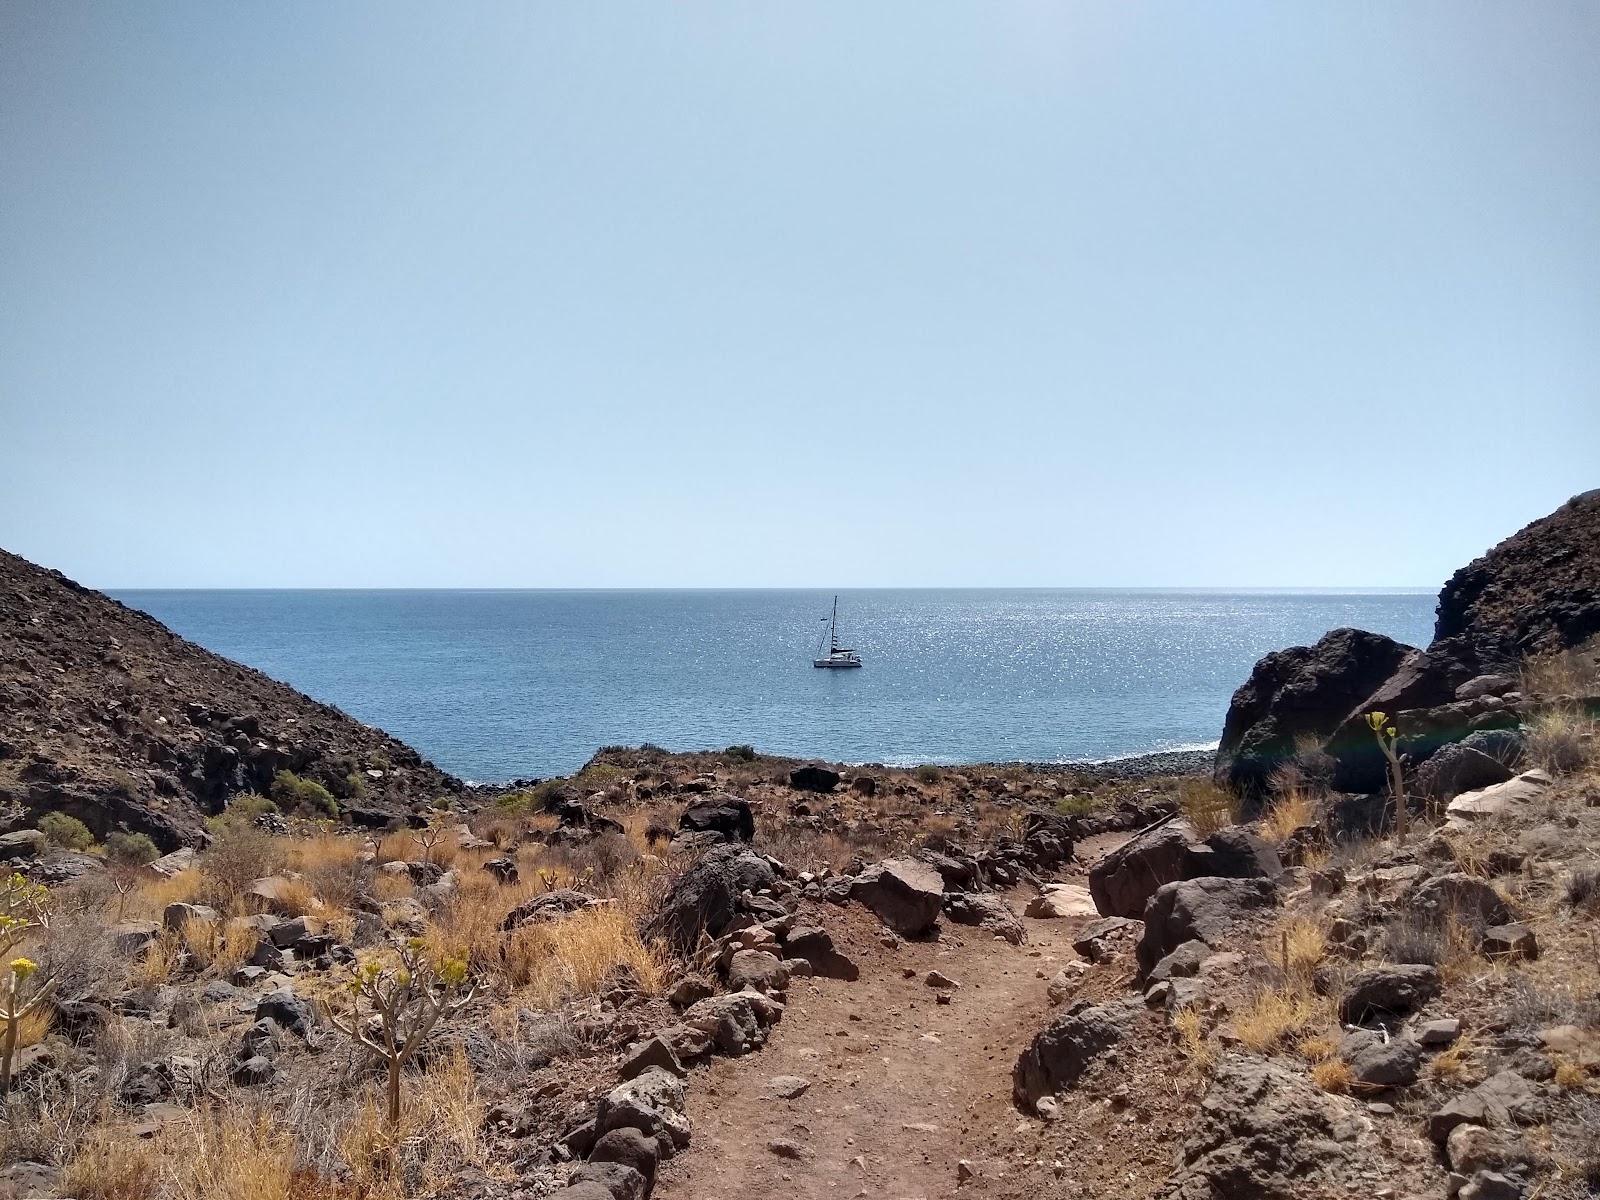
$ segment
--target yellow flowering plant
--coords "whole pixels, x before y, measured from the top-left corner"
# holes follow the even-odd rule
[[[329,1024],[358,1045],[375,1053],[386,1066],[388,1122],[392,1130],[398,1127],[401,1108],[400,1073],[438,1023],[454,1016],[474,997],[476,987],[468,982],[467,964],[458,958],[434,961],[427,956],[425,942],[411,938],[398,953],[398,962],[388,965],[376,957],[366,959],[353,970],[345,989],[351,1000],[349,1011],[340,1014],[326,1001],[322,1006]]]
[[[1387,763],[1390,786],[1395,806],[1397,840],[1403,845],[1408,834],[1409,814],[1405,793],[1403,767],[1396,748],[1398,730],[1387,714],[1381,711],[1373,711],[1366,715],[1367,722],[1377,741]]]

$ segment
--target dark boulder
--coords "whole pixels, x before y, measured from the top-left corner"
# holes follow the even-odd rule
[[[1106,916],[1137,917],[1142,915],[1146,904],[1160,886],[1186,878],[1185,862],[1193,831],[1185,822],[1173,821],[1143,831],[1096,863],[1089,872],[1089,890],[1098,911]]]
[[[1417,1080],[1423,1056],[1421,1045],[1408,1037],[1386,1037],[1377,1031],[1358,1029],[1344,1035],[1339,1048],[1339,1056],[1349,1066],[1354,1081],[1367,1087],[1393,1087],[1408,1086]]]
[[[1277,879],[1283,874],[1283,866],[1277,851],[1247,827],[1231,825],[1208,836],[1203,843],[1189,847],[1185,857],[1186,876],[1190,878],[1212,877]]]
[[[768,861],[742,844],[726,844],[712,847],[673,883],[646,932],[664,939],[680,952],[689,953],[703,936],[718,937],[732,926],[739,912],[741,894],[772,889],[777,877]]]
[[[1273,883],[1263,879],[1203,878],[1165,884],[1156,891],[1146,908],[1144,933],[1138,944],[1137,953],[1141,974],[1146,973],[1182,943],[1197,940],[1213,947],[1238,922],[1257,910],[1276,904],[1277,892]]]
[[[852,981],[859,977],[859,968],[852,960],[838,951],[830,934],[818,926],[794,926],[785,940],[785,955],[808,963],[815,976]]]
[[[792,769],[789,774],[789,784],[793,789],[820,793],[830,793],[838,786],[842,777],[838,772],[818,764],[808,764]]]
[[[1036,871],[1051,871],[1072,859],[1074,847],[1071,818],[1051,812],[1034,810],[1025,813],[1021,833],[1022,857],[1027,866]]]
[[[746,800],[726,793],[705,796],[690,804],[680,816],[679,830],[697,834],[714,834],[727,841],[753,842],[755,833],[755,823],[750,805]]]
[[[1464,792],[1480,789],[1512,778],[1513,772],[1501,761],[1463,742],[1446,745],[1424,761],[1413,776],[1415,790],[1429,800],[1446,801]]]
[[[1367,720],[1367,713],[1382,712],[1393,716],[1452,705],[1457,686],[1473,676],[1472,668],[1455,657],[1446,646],[1410,652],[1394,672],[1347,714],[1337,729],[1327,738],[1323,748],[1336,762],[1332,782],[1335,789],[1348,792],[1373,792],[1387,787],[1387,762]],[[1419,721],[1396,718],[1402,733],[1402,750],[1417,759],[1430,755],[1440,746],[1465,734],[1465,724],[1450,719],[1437,728],[1423,728]]]
[[[851,885],[851,898],[869,908],[892,930],[905,936],[921,936],[931,931],[937,922],[943,903],[943,880],[934,868],[921,861],[901,858],[888,860],[870,867],[858,875]]]
[[[520,927],[550,921],[602,903],[598,898],[577,889],[563,888],[536,895],[516,906],[502,921],[501,928],[502,932],[509,932]]]
[[[1372,1147],[1359,1147],[1367,1123],[1348,1100],[1322,1093],[1302,1071],[1269,1059],[1230,1054],[1218,1064],[1181,1153],[1179,1164],[1160,1195],[1161,1200],[1274,1200],[1302,1196],[1351,1194],[1348,1185],[1352,1165],[1370,1157]]]
[[[1295,756],[1298,741],[1324,742],[1418,651],[1382,635],[1350,628],[1334,629],[1310,647],[1294,647],[1268,654],[1256,663],[1247,681],[1233,694],[1214,765],[1218,782],[1253,797],[1263,794],[1272,771]]]
[[[1075,951],[1086,960],[1097,963],[1106,960],[1115,952],[1116,946],[1129,940],[1142,929],[1142,922],[1129,918],[1112,916],[1091,922],[1078,932],[1072,943]]]
[[[1455,920],[1471,928],[1480,929],[1510,923],[1514,915],[1504,898],[1485,880],[1460,872],[1453,872],[1424,881],[1412,894],[1408,906],[1411,916],[1430,923],[1441,924],[1448,920]]]
[[[647,1194],[653,1186],[660,1153],[659,1146],[654,1139],[645,1137],[639,1130],[632,1128],[618,1128],[608,1132],[597,1140],[589,1156],[591,1163],[619,1163],[633,1169],[643,1178]]]
[[[1340,1019],[1346,1023],[1358,1025],[1374,1018],[1387,1018],[1407,1015],[1439,994],[1442,984],[1438,969],[1428,964],[1379,965],[1359,972],[1347,982],[1339,1005]]]
[[[597,1187],[604,1190],[593,1195],[606,1195],[611,1200],[644,1200],[649,1192],[645,1179],[635,1168],[622,1162],[607,1160],[591,1161],[577,1168],[572,1174],[568,1186],[560,1195],[565,1195],[571,1200],[577,1189],[591,1189]],[[590,1192],[579,1193],[585,1196]]]

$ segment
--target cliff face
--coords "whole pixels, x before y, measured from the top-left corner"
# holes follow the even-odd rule
[[[1442,589],[1438,604],[1434,641],[1460,642],[1483,670],[1509,668],[1526,655],[1560,650],[1578,644],[1600,632],[1600,488],[1579,495],[1548,516],[1535,521],[1455,573]]]
[[[337,797],[344,818],[374,826],[405,815],[463,786],[401,742],[262,674],[186,642],[149,616],[0,549],[0,828],[28,822],[52,808],[80,818],[100,837],[116,829],[148,833],[166,851],[199,838],[205,816],[222,811],[230,795],[267,791],[277,771],[287,770],[320,783]]]

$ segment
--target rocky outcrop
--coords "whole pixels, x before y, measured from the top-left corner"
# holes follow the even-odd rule
[[[691,952],[703,936],[716,937],[727,931],[741,911],[745,895],[771,890],[778,878],[770,862],[742,844],[726,844],[712,847],[674,882],[648,927],[649,935],[662,938],[681,953]]]
[[[1144,913],[1148,902],[1163,885],[1178,881],[1211,877],[1277,879],[1283,871],[1277,852],[1252,831],[1239,826],[1225,828],[1200,841],[1186,821],[1173,821],[1142,832],[1095,864],[1090,871],[1090,894],[1101,915],[1133,917]]]
[[[789,773],[789,786],[794,789],[824,794],[831,793],[841,781],[841,775],[836,771],[820,764],[808,764],[792,769]]]
[[[1019,1058],[1013,1070],[1014,1101],[1025,1111],[1033,1112],[1041,1099],[1073,1087],[1099,1056],[1124,1038],[1143,1007],[1133,1000],[1099,1005],[1080,1000],[1057,1016],[1036,1036]]]
[[[1598,488],[1575,497],[1555,512],[1527,526],[1454,574],[1439,594],[1434,640],[1457,642],[1483,670],[1514,669],[1523,656],[1575,646],[1600,632],[1600,492]]]
[[[1440,593],[1434,641],[1425,649],[1410,648],[1381,635],[1353,629],[1333,630],[1313,645],[1277,651],[1262,658],[1232,699],[1215,762],[1216,777],[1251,800],[1261,795],[1272,771],[1309,745],[1334,761],[1333,786],[1347,792],[1376,792],[1385,786],[1385,763],[1365,720],[1366,713],[1379,710],[1396,718],[1403,753],[1417,766],[1440,748],[1476,732],[1514,728],[1525,712],[1514,689],[1516,670],[1525,656],[1577,646],[1600,633],[1600,492],[1579,495],[1555,513],[1526,527],[1453,576]],[[1441,765],[1429,781],[1432,796],[1454,784],[1448,765]]]
[[[1350,628],[1332,630],[1312,646],[1290,648],[1268,654],[1257,662],[1248,680],[1233,694],[1215,761],[1218,780],[1248,795],[1260,794],[1272,771],[1295,755],[1298,744],[1309,738],[1322,744],[1418,651],[1382,635]]]
[[[179,637],[147,615],[0,550],[0,806],[19,809],[26,824],[47,811],[62,811],[83,821],[100,839],[117,830],[147,833],[164,852],[202,841],[205,817],[219,813],[236,793],[269,791],[278,771],[289,771],[320,784],[338,800],[342,815],[369,826],[403,818],[464,786],[399,741],[262,674],[211,653]]]
[[[1187,848],[1196,835],[1184,821],[1172,821],[1141,832],[1094,864],[1089,873],[1089,891],[1098,911],[1106,916],[1139,917],[1154,892],[1164,884],[1184,879]]]
[[[1347,983],[1339,1004],[1340,1020],[1348,1024],[1358,1025],[1373,1019],[1386,1019],[1409,1014],[1440,993],[1442,982],[1438,970],[1428,964],[1401,964],[1374,967],[1358,972]]]
[[[1165,1200],[1219,1200],[1289,1198],[1318,1194],[1344,1194],[1366,1127],[1350,1102],[1319,1091],[1304,1074],[1272,1060],[1231,1055],[1218,1063],[1178,1166],[1162,1195]]]
[[[1423,796],[1436,801],[1447,801],[1462,793],[1487,787],[1513,778],[1509,767],[1494,757],[1463,743],[1454,743],[1444,747],[1425,761],[1416,774],[1414,782],[1417,791]]]

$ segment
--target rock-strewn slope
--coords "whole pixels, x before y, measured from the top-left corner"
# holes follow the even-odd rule
[[[232,794],[268,790],[277,771],[289,770],[325,785],[338,799],[346,816],[379,825],[462,786],[398,740],[246,667],[211,653],[175,635],[153,618],[7,552],[0,551],[0,827],[29,823],[45,810],[61,810],[81,819],[100,837],[118,828],[147,833],[166,851],[199,837],[205,816],[220,811]]]
[[[1600,632],[1600,488],[1575,497],[1553,513],[1529,525],[1455,573],[1440,592],[1434,642],[1459,638],[1470,650],[1480,671],[1512,667],[1525,655],[1563,650]]]

